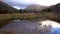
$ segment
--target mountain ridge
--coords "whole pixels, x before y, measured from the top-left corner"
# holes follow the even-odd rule
[[[49,12],[60,13],[60,3],[58,3],[58,4],[50,6],[47,8],[42,10],[41,12]]]
[[[25,8],[27,10],[33,10],[31,11],[35,10],[33,11],[39,11],[45,8],[47,8],[47,6],[40,5],[36,4],[33,4]]]

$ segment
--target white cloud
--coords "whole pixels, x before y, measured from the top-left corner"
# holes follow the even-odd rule
[[[44,5],[48,6],[58,4],[56,3],[60,3],[60,0],[0,0],[3,1],[11,5],[12,6],[17,6],[23,7],[21,6],[25,7],[30,5],[28,4],[32,5],[30,4],[37,4]],[[20,7],[16,7],[18,8]]]
[[[28,3],[30,3],[28,2],[33,3],[43,5],[49,6],[52,5],[59,3],[60,3],[60,0],[23,0]]]
[[[18,9],[19,11],[20,7],[16,6],[13,6],[13,7]]]
[[[53,5],[59,3],[60,3],[60,0],[2,0],[5,1],[9,1],[19,3],[26,3],[37,4],[49,6],[49,5]]]

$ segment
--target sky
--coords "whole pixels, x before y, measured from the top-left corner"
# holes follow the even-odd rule
[[[60,0],[0,0],[10,5],[15,8],[20,9],[20,8],[23,9],[32,4],[36,4],[48,6],[54,5],[58,3],[60,3]]]

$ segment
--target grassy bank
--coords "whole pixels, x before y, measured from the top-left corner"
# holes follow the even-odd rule
[[[30,19],[41,18],[59,18],[60,16],[60,14],[56,15],[58,14],[50,13],[25,13],[19,14],[13,13],[15,14],[0,14],[0,20],[12,19]]]
[[[19,14],[15,13],[13,14],[0,14],[0,27],[6,24],[7,24],[13,20],[17,19],[24,20],[29,20],[34,21],[38,21],[46,19],[50,19],[55,20],[56,19],[57,20],[60,19],[60,14],[50,13],[23,13]],[[59,21],[60,21],[60,20],[59,20]]]
[[[0,14],[0,20],[12,19],[32,19],[38,17],[36,14],[32,13],[26,13],[22,14]]]

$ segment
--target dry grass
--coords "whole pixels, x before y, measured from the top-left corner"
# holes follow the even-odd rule
[[[38,16],[36,14],[32,13],[26,13],[22,14],[0,14],[0,20],[11,19],[25,19],[32,18],[36,18]]]
[[[15,13],[13,14],[0,14],[0,27],[4,25],[9,23],[11,20],[18,19],[23,20],[23,19],[27,20],[25,19],[33,21],[38,21],[46,19],[57,19],[55,20],[59,19],[60,19],[60,14],[48,13],[25,13],[19,14]],[[60,21],[60,20],[59,20],[59,21]]]
[[[41,18],[49,18],[47,17],[52,18],[60,18],[60,14],[48,13],[24,13],[20,14],[0,14],[0,20],[12,19],[30,19]]]

